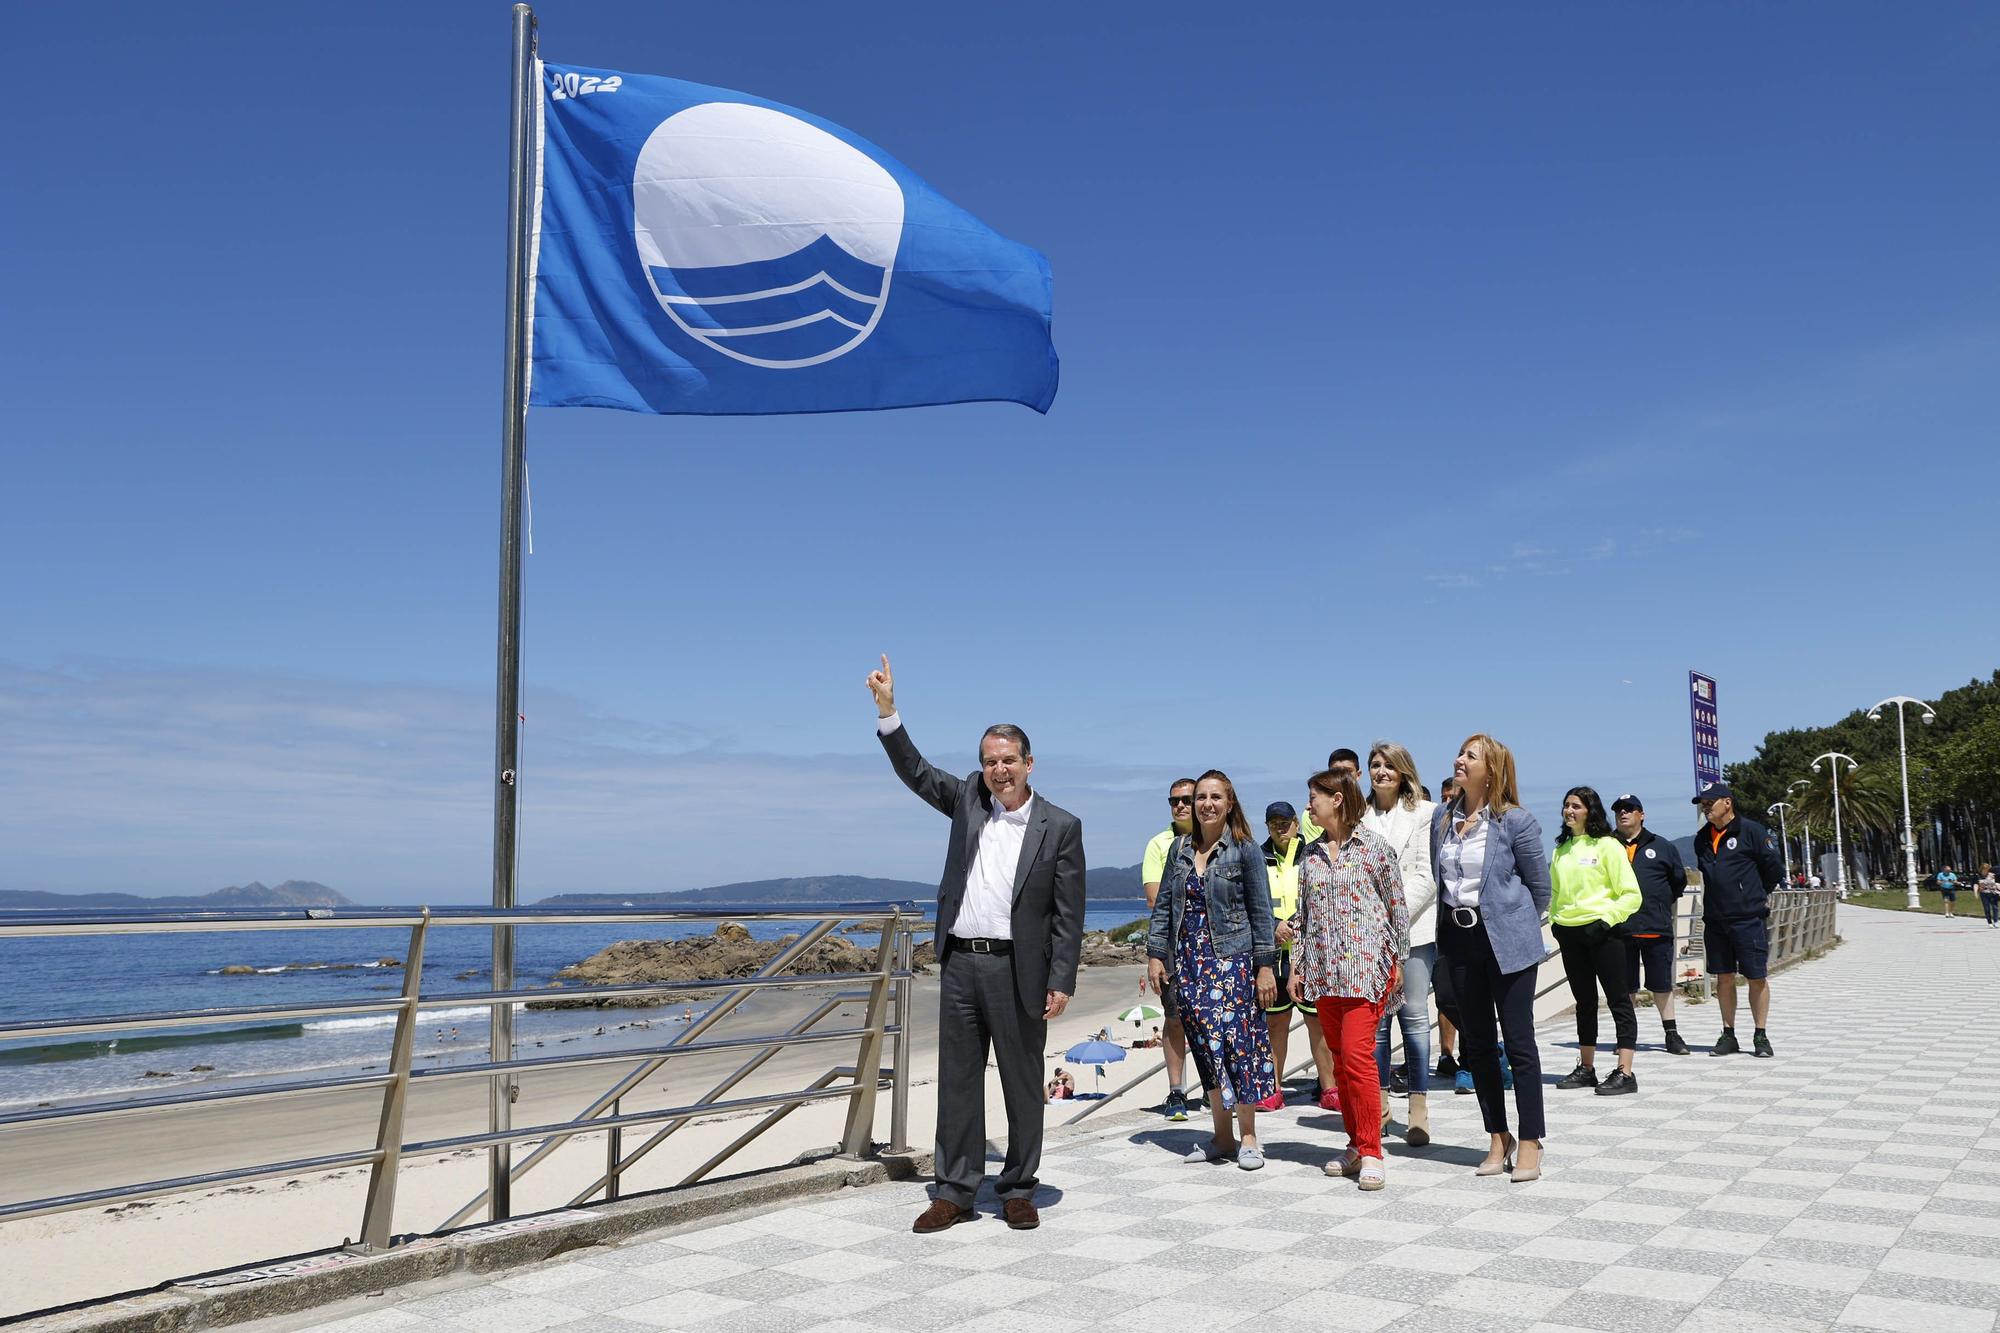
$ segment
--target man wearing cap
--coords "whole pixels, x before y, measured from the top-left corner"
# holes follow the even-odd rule
[[[1768,1014],[1768,894],[1783,878],[1782,858],[1768,829],[1736,812],[1731,788],[1714,782],[1693,798],[1705,817],[1705,825],[1695,834],[1696,863],[1703,876],[1703,913],[1707,971],[1715,977],[1723,1031],[1709,1054],[1716,1057],[1741,1051],[1734,1030],[1736,1007],[1735,974],[1740,972],[1748,982],[1750,1008],[1755,1025],[1753,1053],[1761,1059],[1775,1054],[1765,1031]]]
[[[1636,996],[1642,985],[1650,992],[1663,1026],[1665,1051],[1673,1055],[1689,1055],[1691,1050],[1678,1032],[1673,1013],[1676,948],[1676,905],[1687,885],[1686,869],[1675,845],[1644,828],[1644,806],[1637,796],[1627,792],[1611,803],[1618,835],[1641,889],[1642,906],[1625,922],[1628,988]]]
[[[1142,856],[1142,889],[1150,912],[1157,898],[1171,846],[1176,837],[1191,834],[1195,828],[1193,809],[1196,781],[1192,778],[1176,779],[1169,787],[1170,826],[1151,838]],[[1163,1060],[1170,1087],[1163,1112],[1170,1121],[1183,1122],[1189,1118],[1189,1101],[1185,1083],[1186,1037],[1174,988],[1166,987],[1158,993],[1164,1016]],[[1139,983],[1141,995],[1149,991],[1149,982],[1142,978]]]
[[[1274,1111],[1284,1108],[1283,1076],[1287,1060],[1289,1028],[1295,1009],[1288,990],[1293,944],[1297,934],[1292,922],[1297,910],[1299,897],[1299,861],[1304,845],[1295,808],[1285,801],[1269,803],[1264,816],[1268,835],[1262,846],[1276,927],[1275,936],[1279,951],[1276,971],[1277,993],[1265,1012],[1276,1076],[1274,1094],[1259,1103],[1259,1110]]]

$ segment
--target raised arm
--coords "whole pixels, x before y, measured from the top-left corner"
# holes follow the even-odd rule
[[[964,780],[936,768],[923,757],[909,737],[895,706],[893,676],[888,657],[883,654],[880,669],[868,673],[867,683],[878,709],[878,736],[898,777],[925,802],[948,816],[954,813],[962,794]]]

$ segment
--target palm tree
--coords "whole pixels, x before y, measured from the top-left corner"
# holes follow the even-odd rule
[[[1843,770],[1840,779],[1840,820],[1844,831],[1851,835],[1872,832],[1895,831],[1900,827],[1900,791],[1896,774],[1879,765]],[[1808,787],[1798,793],[1797,803],[1804,818],[1818,831],[1831,832],[1834,823],[1830,765],[1818,774],[1807,773]]]

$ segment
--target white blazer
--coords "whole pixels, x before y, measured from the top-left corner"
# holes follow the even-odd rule
[[[1437,886],[1431,861],[1430,834],[1436,803],[1419,800],[1413,810],[1398,801],[1385,813],[1378,811],[1369,800],[1362,824],[1383,838],[1397,853],[1409,917],[1409,940],[1412,947],[1433,943],[1436,937],[1436,912]]]

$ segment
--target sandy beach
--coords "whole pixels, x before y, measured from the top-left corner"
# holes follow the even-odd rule
[[[71,1302],[147,1288],[181,1277],[340,1245],[358,1233],[367,1171],[357,1169],[288,1181],[274,1180],[0,1225],[8,1278],[0,1284],[0,1318]],[[0,1130],[0,1152],[7,1164],[0,1196],[11,1201],[367,1147],[373,1140],[380,1093],[279,1099],[259,1105],[196,1107],[148,1118],[113,1117],[28,1130]],[[404,1233],[430,1231],[486,1187],[486,1154],[480,1151],[406,1160],[400,1175],[396,1230]],[[1045,1063],[1052,1069],[1065,1049],[1105,1026],[1127,1047],[1137,1031],[1112,1019],[1138,1000],[1142,967],[1087,967],[1066,1016],[1051,1023]],[[689,1125],[625,1174],[625,1195],[672,1186],[763,1112],[744,1112]],[[514,1185],[517,1214],[564,1206],[603,1172],[605,1135],[575,1137]],[[567,1121],[632,1067],[620,1062],[524,1077],[514,1123],[527,1125]],[[732,1160],[721,1175],[778,1165],[838,1142],[847,1103],[834,1101],[801,1108]],[[485,1130],[486,1083],[468,1079],[413,1088],[404,1138],[416,1142]],[[912,1006],[910,1142],[927,1150],[934,1128],[937,978],[918,977]],[[690,1103],[748,1056],[731,1050],[675,1059],[625,1099],[626,1111]],[[832,1066],[853,1063],[854,1047],[842,1043],[783,1051],[736,1090],[735,1096],[802,1087]],[[787,996],[730,1019],[709,1035],[737,1037],[782,1030],[805,1001]],[[1148,1067],[1155,1078],[1119,1103],[1137,1106],[1165,1096],[1158,1052],[1146,1049],[1107,1069],[1106,1091]],[[988,1078],[988,1137],[1002,1139],[1006,1122],[996,1079]],[[1049,1107],[1049,1123],[1061,1123],[1090,1103],[1066,1102]],[[878,1105],[875,1138],[887,1142],[890,1104],[885,1091]],[[860,1004],[822,1023],[836,1029],[859,1022]],[[606,1011],[607,1026],[650,1011]],[[1092,1090],[1091,1072],[1075,1069],[1079,1091]],[[651,1131],[626,1132],[628,1153]],[[516,1146],[517,1164],[533,1148]]]

